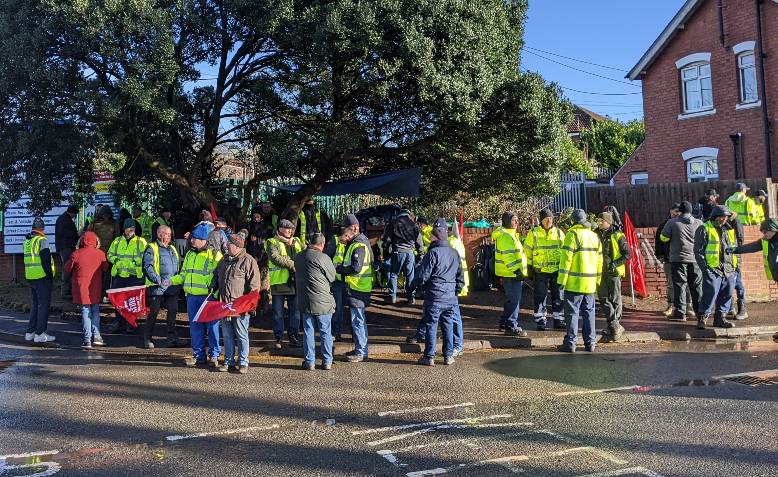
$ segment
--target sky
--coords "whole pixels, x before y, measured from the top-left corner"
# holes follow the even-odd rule
[[[637,62],[685,2],[685,0],[653,0],[649,1],[627,0],[530,0],[525,37],[525,48],[522,54],[522,69],[539,72],[545,79],[565,87],[565,94],[572,102],[592,111],[623,121],[642,118],[642,101],[640,81],[631,82],[623,77]],[[599,95],[576,92],[572,89],[592,93],[609,93]],[[559,63],[587,72],[576,71]]]

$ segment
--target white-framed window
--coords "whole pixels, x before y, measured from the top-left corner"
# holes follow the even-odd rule
[[[740,90],[740,103],[744,104],[759,102],[759,97],[757,83],[756,65],[755,52],[751,50],[742,53],[738,55],[738,63]]]
[[[681,69],[681,76],[683,87],[683,107],[684,113],[691,113],[709,110],[713,109],[713,95],[710,63],[704,62],[700,62],[685,67]]]
[[[632,185],[635,185],[648,184],[648,173],[646,172],[641,172],[639,173],[635,173],[631,174],[630,179]]]
[[[717,160],[715,157],[697,157],[687,161],[687,176],[689,182],[705,182],[719,179]]]

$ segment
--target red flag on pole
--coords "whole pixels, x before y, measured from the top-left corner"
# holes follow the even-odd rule
[[[193,319],[194,322],[205,323],[232,316],[240,316],[256,309],[260,299],[258,289],[231,302],[215,301],[204,301],[200,308]]]
[[[641,252],[639,241],[629,214],[625,210],[624,215],[624,232],[631,252],[630,271],[631,278],[635,291],[641,298],[645,298],[649,296],[645,282],[645,269]]]
[[[212,218],[215,222],[218,218],[216,211],[215,206],[213,202],[212,201],[209,205],[210,210],[212,217]]]
[[[149,310],[146,305],[146,287],[143,285],[130,287],[111,289],[106,291],[108,299],[114,306],[121,316],[134,328],[138,327],[136,322],[138,318],[147,316]]]

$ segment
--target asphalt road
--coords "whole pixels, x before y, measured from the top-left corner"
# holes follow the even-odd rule
[[[379,356],[362,365],[336,361],[333,371],[301,371],[298,359],[266,359],[252,363],[250,373],[244,376],[183,367],[180,362],[58,349],[36,349],[0,343],[0,476],[225,476],[346,476],[503,475],[572,476],[778,476],[778,385],[766,385],[778,372],[778,343],[761,341],[726,345],[602,345],[595,354],[515,351],[467,353],[452,366],[421,367],[414,364],[415,357]],[[755,387],[714,377],[765,370]]]

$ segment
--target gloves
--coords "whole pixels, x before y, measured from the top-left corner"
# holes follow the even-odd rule
[[[168,278],[161,280],[161,286],[165,288],[166,288],[170,287],[171,283],[171,280]]]
[[[734,254],[736,250],[736,247],[727,247],[726,249],[725,247],[725,252],[729,254]]]

